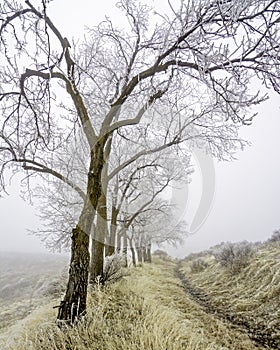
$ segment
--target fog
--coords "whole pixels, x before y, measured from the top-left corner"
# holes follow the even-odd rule
[[[271,92],[269,101],[258,107],[259,114],[254,120],[252,125],[243,127],[240,133],[241,137],[251,142],[251,146],[236,154],[236,160],[231,162],[215,162],[215,195],[210,212],[203,225],[194,233],[186,237],[184,247],[168,248],[169,252],[175,256],[182,257],[189,253],[203,249],[223,241],[238,241],[242,240],[257,241],[267,239],[275,229],[280,227],[279,209],[280,205],[280,166],[279,161],[280,139],[279,135],[280,125],[279,110],[280,98]],[[47,252],[37,237],[28,234],[28,229],[35,229],[41,225],[35,214],[35,210],[19,197],[19,178],[15,177],[8,189],[10,196],[3,194],[0,200],[0,212],[1,222],[0,239],[1,243],[0,250],[5,251],[40,252]],[[87,1],[88,8],[83,8],[84,1],[80,1],[77,12],[72,2],[67,3],[68,9],[63,8],[61,3],[55,1],[50,4],[52,10],[56,5],[59,10],[53,13],[56,21],[61,21],[62,10],[64,21],[62,25],[65,31],[70,32],[70,36],[83,27],[82,22],[77,22],[75,18],[84,18],[86,24],[96,24],[103,18],[105,9],[100,7],[94,16]],[[201,177],[198,169],[189,188],[191,213],[186,213],[185,219],[190,227],[195,211],[195,206],[201,194]],[[107,12],[112,1],[107,1],[104,5]]]
[[[251,142],[251,146],[247,147],[235,155],[237,159],[231,162],[215,162],[216,178],[215,182],[216,188],[214,199],[210,213],[202,227],[186,239],[184,246],[176,249],[170,249],[171,255],[182,257],[188,253],[201,250],[223,241],[230,241],[234,242],[243,240],[254,241],[263,241],[270,237],[274,230],[280,228],[280,219],[279,215],[280,203],[280,140],[279,136],[280,124],[279,106],[280,102],[279,96],[271,93],[271,99],[258,108],[259,115],[255,119],[252,125],[243,128],[240,134],[243,138]],[[190,192],[200,193],[201,183],[200,185],[199,170],[190,186]],[[191,216],[186,220],[191,221]]]

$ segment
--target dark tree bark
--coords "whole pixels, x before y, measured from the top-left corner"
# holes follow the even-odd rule
[[[117,208],[113,205],[112,207],[111,218],[110,232],[108,244],[108,248],[107,255],[113,255],[116,249],[116,239],[117,223],[117,219],[119,212]]]
[[[102,192],[102,179],[101,179],[104,162],[104,148],[107,140],[104,138],[102,143],[96,143],[91,152],[91,160],[88,177],[87,196],[77,227],[72,231],[71,256],[68,282],[65,296],[59,307],[57,322],[64,321],[67,323],[72,324],[86,313],[86,307],[87,289],[89,277],[89,265],[90,261],[89,252],[89,241],[96,211]],[[104,243],[97,242],[96,254],[95,256],[97,269],[103,268],[103,255]]]
[[[108,185],[107,176],[103,174],[102,185],[102,192],[100,196],[98,201],[97,216],[95,231],[92,238],[92,252],[90,268],[90,283],[95,284],[98,278],[100,278],[102,283],[103,279],[104,258],[105,250],[105,240],[108,235],[107,218],[107,189]],[[106,172],[106,169],[103,171]]]
[[[96,283],[99,277],[102,283],[103,277],[104,257],[104,243],[99,240],[93,239],[92,240],[92,255],[90,271],[90,281],[91,285]]]
[[[89,235],[86,233],[77,226],[72,232],[72,238],[71,256],[67,289],[64,299],[60,304],[57,318],[58,324],[62,320],[69,324],[73,324],[77,320],[86,313],[86,306],[87,292],[88,278],[89,256],[89,252],[88,248],[89,242]]]

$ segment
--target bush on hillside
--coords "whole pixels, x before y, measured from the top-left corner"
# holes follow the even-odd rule
[[[255,251],[253,247],[250,243],[246,242],[236,243],[237,244],[229,243],[226,244],[214,255],[216,259],[222,266],[227,268],[234,272],[238,272],[244,268],[249,265],[250,260],[253,255]]]
[[[269,243],[276,243],[276,242],[280,243],[280,229],[276,230],[275,230],[272,235],[268,240]]]
[[[125,262],[125,258],[123,254],[121,253],[114,253],[114,254],[105,258],[105,262],[103,272],[103,282],[106,283],[111,282],[115,282],[122,278],[125,275],[124,270]]]
[[[199,251],[201,252],[192,253],[188,254],[184,259],[181,260],[185,261],[190,261],[205,257],[207,255],[207,251]]]
[[[61,273],[60,276],[55,277],[42,285],[37,291],[38,296],[42,293],[42,295],[48,297],[53,298],[57,298],[62,297],[65,292],[66,286],[67,284],[68,274],[66,267]]]
[[[45,288],[45,289],[42,294],[47,297],[53,298],[57,298],[62,297],[65,291],[66,282],[60,279],[55,279],[51,281],[50,281]]]
[[[153,255],[158,257],[164,260],[170,260],[170,256],[169,255],[166,251],[159,249],[155,250],[155,252],[154,250]]]
[[[193,261],[190,264],[191,273],[196,273],[203,272],[208,266],[207,262],[206,262],[202,259],[197,259]]]

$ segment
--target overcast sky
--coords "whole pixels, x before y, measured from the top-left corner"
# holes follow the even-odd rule
[[[279,135],[280,127],[280,97],[270,91],[271,99],[258,108],[259,115],[255,119],[252,125],[242,129],[241,136],[253,144],[243,151],[236,154],[237,161],[215,163],[216,174],[215,181],[216,188],[214,201],[208,218],[199,230],[187,238],[184,246],[177,249],[170,249],[173,255],[182,257],[191,252],[200,250],[223,241],[236,241],[245,240],[254,241],[267,239],[275,229],[280,228],[280,139]],[[15,177],[9,190],[10,196],[0,197],[0,209],[1,227],[0,234],[1,250],[16,251],[46,251],[37,238],[27,234],[27,228],[34,229],[40,224],[33,208],[28,205],[19,198],[19,179]],[[77,33],[81,33],[84,25],[95,25],[103,19],[105,14],[111,13],[113,18],[116,12],[111,10],[113,1],[105,0],[99,3],[83,0],[79,0],[78,7],[76,1],[67,1],[67,9],[64,0],[54,0],[51,4],[52,17],[59,28],[63,28],[65,36],[72,37]],[[189,188],[195,204],[201,193],[201,177],[198,172]],[[185,217],[190,226],[193,219],[193,211]]]

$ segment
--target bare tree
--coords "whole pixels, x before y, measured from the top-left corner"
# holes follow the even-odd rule
[[[156,213],[159,212],[166,215],[172,208],[162,196],[167,188],[171,186],[174,181],[187,181],[191,173],[189,157],[181,158],[178,155],[177,158],[171,158],[173,153],[171,149],[167,149],[159,154],[152,154],[146,159],[139,159],[120,171],[113,187],[113,197],[112,204],[115,209],[114,220],[114,227],[112,241],[113,243],[117,232],[119,241],[123,238],[124,250],[127,251],[127,239],[132,244],[134,239],[131,239],[129,229],[134,225],[134,232],[136,223],[142,226],[143,216],[149,214],[150,220],[156,221]],[[121,226],[118,230],[117,227],[119,221]],[[118,251],[121,247],[120,243],[118,243]],[[138,219],[142,216],[142,220]]]
[[[71,237],[71,258],[66,295],[59,308],[58,319],[72,323],[86,311],[86,304],[89,264],[89,238],[103,192],[106,199],[106,182],[102,184],[102,175],[110,161],[111,143],[118,133],[130,144],[141,137],[145,129],[149,134],[149,143],[130,158],[124,159],[120,166],[108,173],[109,179],[138,158],[172,147],[176,155],[176,145],[186,143],[182,150],[188,151],[194,142],[207,144],[209,150],[218,157],[229,154],[238,143],[237,130],[239,125],[246,125],[252,122],[252,115],[247,115],[250,107],[265,100],[266,96],[251,92],[251,80],[257,77],[267,86],[279,91],[279,22],[280,5],[278,0],[182,1],[178,8],[170,7],[169,13],[157,15],[155,21],[149,21],[150,9],[136,1],[120,0],[117,6],[123,11],[128,24],[127,31],[117,29],[109,19],[90,31],[84,44],[76,47],[67,40],[48,16],[47,2],[43,0],[37,8],[30,0],[23,1],[3,0],[0,5],[1,23],[0,31],[1,59],[0,81],[1,119],[0,135],[1,167],[1,187],[5,189],[5,170],[11,169],[15,172],[27,171],[29,176],[33,174],[48,174],[79,190],[62,168],[55,168],[63,154],[62,147],[78,129],[82,130],[87,145],[88,165],[86,179],[85,197],[80,215]],[[99,249],[96,259],[103,259],[103,250]]]

